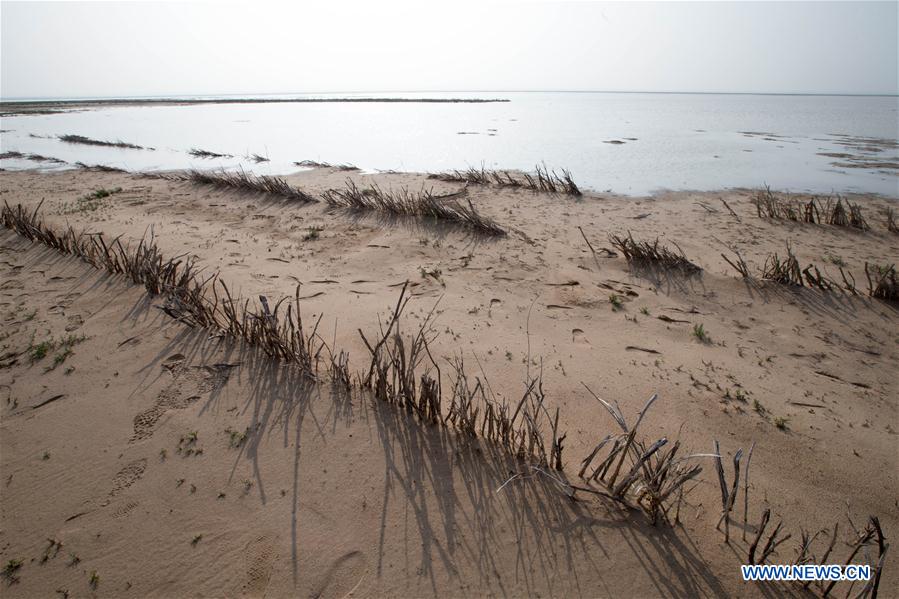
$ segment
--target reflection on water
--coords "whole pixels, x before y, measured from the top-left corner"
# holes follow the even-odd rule
[[[232,104],[105,108],[44,115],[3,117],[2,152],[16,151],[93,164],[106,164],[133,170],[228,167],[240,166],[261,173],[283,174],[299,170],[293,163],[304,160],[354,164],[366,170],[432,171],[479,166],[531,170],[537,162],[570,169],[583,188],[639,195],[660,189],[713,189],[770,184],[773,188],[826,193],[860,191],[899,196],[899,150],[899,98],[883,97],[568,93],[449,93],[447,97],[504,97],[511,102],[484,104],[344,103],[282,104]],[[152,151],[67,144],[55,138],[66,133],[156,148]],[[192,147],[234,157],[206,159],[187,154]],[[35,167],[33,162],[4,159],[3,168]],[[270,159],[267,163],[253,161],[253,154]]]

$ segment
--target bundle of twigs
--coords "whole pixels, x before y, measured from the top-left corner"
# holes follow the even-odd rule
[[[899,234],[899,225],[896,220],[894,211],[892,207],[887,207],[884,211],[885,220],[886,220],[887,229],[890,233]]]
[[[132,149],[148,149],[152,150],[154,148],[147,148],[137,145],[123,142],[119,140],[114,142],[110,141],[95,140],[81,135],[66,134],[59,136],[60,140],[68,143],[101,146]]]
[[[328,190],[322,195],[322,199],[333,208],[355,211],[373,211],[398,216],[407,216],[431,218],[460,225],[488,235],[505,235],[505,231],[493,220],[480,214],[468,198],[464,203],[458,200],[465,192],[446,195],[434,195],[432,191],[423,189],[415,194],[404,187],[398,191],[390,189],[384,191],[376,183],[370,187],[361,189],[352,180],[348,179],[345,188]]]
[[[770,191],[770,187],[766,185],[764,190],[758,191],[753,200],[759,217],[817,224],[825,224],[853,228],[866,231],[870,228],[863,215],[861,207],[838,195],[835,201],[832,197],[822,201],[818,198],[811,198],[805,202],[779,197]]]
[[[789,243],[786,243],[786,257],[781,258],[776,252],[768,256],[761,274],[762,279],[785,285],[814,288],[827,292],[836,291],[847,292],[857,296],[858,292],[853,275],[838,266],[842,281],[841,283],[820,270],[816,265],[810,263],[803,270]],[[735,264],[724,257],[744,278],[749,276],[745,263]]]
[[[76,162],[75,166],[84,170],[92,171],[96,172],[115,173],[127,173],[128,171],[121,168],[104,165],[94,164],[96,165],[89,165],[82,162]]]
[[[813,197],[806,204],[781,198],[772,193],[769,186],[765,185],[765,189],[757,192],[753,200],[759,217],[813,223],[820,222],[820,215],[817,203]]]
[[[653,395],[642,408],[634,425],[629,427],[618,404],[605,401],[584,385],[588,392],[608,411],[621,430],[621,434],[605,436],[582,462],[579,476],[589,482],[601,483],[608,491],[607,496],[623,503],[633,502],[645,511],[654,524],[660,520],[668,522],[668,513],[676,504],[679,508],[686,483],[699,475],[702,467],[691,460],[699,455],[679,456],[680,443],[676,442],[670,446],[666,437],[650,442],[637,438],[637,431],[647,412],[657,399],[657,395]]]
[[[309,168],[329,168],[341,171],[356,171],[360,169],[353,165],[345,163],[336,164],[332,164],[325,162],[321,162],[310,160],[304,160],[300,161],[295,161],[293,164],[297,166]]]
[[[430,174],[429,178],[452,182],[460,182],[484,185],[492,184],[505,187],[525,188],[540,192],[559,193],[578,196],[583,195],[567,169],[561,169],[561,174],[549,169],[546,164],[536,165],[534,174],[522,173],[520,178],[507,171],[489,170],[483,166],[479,169],[475,167],[470,167],[465,170],[455,170],[447,172]]]
[[[761,278],[781,284],[787,285],[804,286],[802,272],[795,254],[793,254],[790,244],[786,244],[786,258],[781,258],[776,252],[766,259]]]
[[[610,243],[623,254],[628,262],[642,267],[660,267],[666,269],[679,270],[684,273],[689,274],[696,273],[702,270],[699,266],[690,261],[679,247],[675,244],[676,251],[660,243],[658,237],[654,242],[636,241],[629,231],[626,237],[613,234],[609,235]]]
[[[404,285],[393,313],[374,339],[370,339],[360,330],[360,334],[370,354],[370,363],[367,374],[359,377],[361,387],[371,389],[376,398],[412,413],[423,422],[450,427],[469,437],[480,436],[522,459],[543,467],[563,470],[562,455],[565,434],[559,434],[559,410],[552,416],[544,404],[541,375],[531,379],[522,398],[513,409],[505,400],[499,401],[494,397],[488,397],[487,385],[478,378],[472,384],[461,355],[449,361],[454,373],[449,405],[443,410],[441,369],[430,352],[429,345],[435,337],[431,327],[435,306],[412,336],[402,335],[400,328],[401,315],[409,299]]]
[[[164,175],[163,178],[174,181],[184,181],[246,192],[267,194],[305,203],[311,203],[319,201],[300,189],[292,186],[284,179],[279,177],[263,175],[256,175],[246,172],[241,168],[235,171],[220,170],[204,171],[194,169]]]
[[[897,274],[895,264],[885,265],[870,264],[865,262],[865,272],[868,280],[869,292],[870,297],[887,301],[895,302],[899,301],[899,282],[897,282]]]
[[[831,225],[854,228],[864,231],[870,230],[870,228],[862,213],[861,207],[857,204],[853,204],[846,199],[844,208],[844,198],[838,195],[835,202],[829,198],[824,205],[823,210],[825,215],[824,222]]]
[[[218,153],[198,148],[191,148],[188,152],[188,154],[195,157],[207,159],[216,158],[233,158],[233,156],[229,154]]]
[[[62,253],[76,256],[91,265],[115,274],[121,274],[144,287],[149,294],[164,297],[163,311],[188,325],[209,328],[220,334],[244,341],[260,349],[270,357],[299,365],[304,373],[314,376],[323,344],[317,336],[318,321],[308,332],[304,327],[300,311],[298,286],[293,303],[288,301],[286,311],[280,309],[287,299],[280,300],[271,310],[266,297],[260,296],[258,305],[233,297],[226,284],[215,275],[204,277],[194,258],[181,256],[168,259],[163,257],[152,236],[143,239],[135,246],[122,244],[119,237],[108,240],[101,234],[76,233],[71,226],[60,232],[44,224],[38,215],[40,205],[30,214],[20,204],[13,208],[5,203],[0,219],[4,226],[33,241],[37,241]]]
[[[49,162],[57,164],[65,164],[65,161],[52,157],[48,157],[34,153],[26,154],[16,151],[9,151],[0,154],[0,159],[24,159],[36,162]]]

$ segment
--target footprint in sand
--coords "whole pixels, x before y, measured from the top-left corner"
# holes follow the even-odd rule
[[[574,343],[581,344],[589,345],[589,341],[587,339],[583,330],[575,327],[572,331],[572,340]]]
[[[78,329],[82,326],[84,321],[80,314],[75,314],[67,317],[67,324],[65,328],[65,332],[71,332]]]
[[[335,561],[324,575],[311,594],[312,597],[344,597],[353,592],[360,583],[365,575],[367,566],[364,554],[359,551],[352,551],[343,555]]]
[[[263,595],[270,581],[276,554],[274,540],[266,535],[249,542],[245,550],[245,554],[247,561],[247,569],[246,580],[241,589],[243,595],[257,597]]]
[[[114,496],[132,485],[143,476],[147,465],[147,459],[141,458],[130,463],[120,470],[113,479],[113,486],[109,494]]]
[[[150,408],[136,415],[133,422],[134,431],[130,441],[134,442],[152,436],[155,426],[167,411],[173,409],[178,410],[186,408],[198,400],[202,395],[214,392],[223,387],[229,379],[230,370],[237,365],[220,363],[198,367],[184,368],[185,357],[181,354],[176,354],[164,360],[162,367],[170,371],[173,377],[171,382],[160,392],[154,405]]]
[[[139,503],[135,501],[128,501],[117,508],[112,514],[113,518],[119,519],[127,517],[131,512],[139,506]]]

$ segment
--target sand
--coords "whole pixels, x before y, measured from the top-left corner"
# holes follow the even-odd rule
[[[85,335],[52,371],[56,349],[33,363],[26,353],[0,363],[1,560],[22,559],[17,582],[3,589],[14,596],[46,596],[65,588],[74,596],[485,596],[719,596],[793,593],[792,587],[743,583],[738,574],[747,552],[740,525],[732,525],[730,546],[715,529],[721,509],[718,486],[710,460],[683,509],[680,526],[652,528],[642,514],[590,496],[573,502],[543,477],[520,478],[496,490],[523,466],[486,446],[425,425],[361,394],[338,396],[326,385],[302,385],[293,370],[168,319],[138,287],[2,232],[0,312],[5,331],[0,354],[20,352],[42,340]],[[748,190],[664,193],[642,199],[590,194],[580,198],[470,185],[471,202],[511,233],[490,241],[431,224],[328,212],[322,207],[131,175],[80,171],[0,173],[0,198],[42,209],[48,222],[138,240],[150,227],[167,255],[193,254],[246,297],[292,295],[299,281],[305,314],[321,320],[329,343],[349,351],[351,372],[369,365],[358,330],[372,331],[391,310],[404,280],[413,282],[406,327],[413,328],[439,300],[434,355],[448,358],[460,352],[507,398],[521,396],[527,371],[542,368],[548,406],[561,410],[566,476],[575,482],[580,461],[615,425],[582,383],[633,417],[654,392],[661,396],[642,426],[647,435],[677,437],[693,452],[710,452],[717,438],[728,465],[735,451],[753,444],[749,540],[764,507],[798,539],[800,526],[809,532],[878,514],[888,536],[898,528],[897,307],[869,298],[744,283],[719,255],[736,246],[754,269],[788,240],[802,263],[813,262],[834,274],[839,260],[864,288],[864,262],[897,262],[899,237],[886,231],[879,210],[897,202],[875,197],[853,197],[865,206],[872,232],[758,219]],[[700,277],[639,275],[622,258],[590,253],[578,226],[598,250],[611,232],[675,242],[704,270]],[[351,174],[358,182],[456,192],[462,185],[428,180],[421,174]],[[314,194],[344,184],[346,172],[317,169],[289,176],[289,181]],[[887,559],[881,591],[897,587],[895,553]],[[76,199],[101,188],[122,190],[85,207]],[[769,561],[788,564],[796,555],[790,541]],[[701,323],[712,340],[703,344],[691,332]],[[63,547],[41,564],[49,539]],[[621,297],[623,308],[614,310],[609,295]]]

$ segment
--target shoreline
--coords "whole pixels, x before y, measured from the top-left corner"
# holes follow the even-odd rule
[[[164,168],[149,170],[131,170],[100,164],[71,163],[57,158],[30,153],[7,152],[0,158],[33,162],[35,166],[1,169],[0,172],[31,172],[49,174],[80,170],[116,172],[137,176],[159,177],[171,174],[177,174],[195,170],[210,173],[227,172],[232,173],[244,170],[243,165],[202,168]],[[322,169],[344,172],[353,172],[366,176],[402,175],[433,181],[447,173],[466,172],[460,169],[438,172],[382,170],[363,170],[353,165],[306,161],[308,164],[293,163],[296,169],[270,174],[264,176],[289,179],[304,173]],[[761,184],[757,186],[742,185],[707,189],[691,188],[658,188],[647,193],[630,193],[611,190],[604,191],[584,186],[583,191],[593,197],[612,197],[636,200],[648,200],[670,195],[693,194],[702,195],[740,193],[756,193],[765,187]],[[868,191],[837,191],[823,192],[799,191],[777,188],[774,192],[794,199],[835,197],[856,198],[875,198],[889,202],[899,200],[899,191],[894,195]],[[499,169],[494,172],[522,175],[528,171],[514,169]],[[253,171],[245,170],[251,175]]]
[[[12,116],[32,114],[51,114],[70,110],[124,106],[138,107],[143,106],[182,106],[208,104],[255,104],[278,103],[501,103],[510,102],[509,99],[495,98],[392,98],[388,97],[332,98],[248,98],[187,98],[183,99],[169,98],[129,99],[52,100],[18,101],[0,101],[0,116]]]

